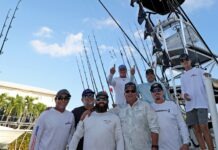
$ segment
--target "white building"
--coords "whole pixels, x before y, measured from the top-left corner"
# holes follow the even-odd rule
[[[6,93],[11,96],[16,96],[17,94],[21,96],[25,96],[36,97],[39,99],[35,103],[40,102],[44,104],[48,107],[55,106],[54,98],[56,94],[56,91],[53,91],[41,88],[35,87],[24,85],[13,83],[8,82],[0,81],[0,94],[5,93]]]

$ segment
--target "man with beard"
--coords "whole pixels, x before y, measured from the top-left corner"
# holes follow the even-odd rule
[[[78,124],[83,113],[87,110],[92,110],[94,107],[94,96],[95,92],[94,92],[90,89],[85,89],[82,94],[82,98],[81,100],[83,104],[83,106],[78,107],[72,110],[73,115],[74,113],[75,121],[75,129],[77,125]],[[77,150],[83,150],[83,138],[81,138],[77,147]]]
[[[45,111],[40,115],[36,123],[32,132],[32,134],[29,146],[29,150],[65,150],[74,130],[74,117],[71,112],[67,111],[66,107],[69,102],[71,96],[67,89],[63,89],[59,91],[58,91],[56,95],[55,100],[56,105],[55,107]]]
[[[124,150],[124,144],[123,139],[120,122],[119,118],[115,115],[109,112],[107,112],[108,106],[108,95],[106,92],[102,91],[96,94],[95,111],[91,113],[92,114],[84,119],[84,117],[81,117],[81,119],[74,134],[69,146],[69,150],[76,150],[76,148],[80,139],[80,138],[84,136],[83,150]]]
[[[163,89],[162,85],[158,83],[154,83],[151,87],[150,90],[154,98],[155,102],[151,104],[151,105],[157,113],[159,125],[160,126],[159,139],[159,149],[162,150],[188,150],[189,148],[189,136],[187,127],[180,110],[178,106],[172,101],[165,101],[163,94]]]

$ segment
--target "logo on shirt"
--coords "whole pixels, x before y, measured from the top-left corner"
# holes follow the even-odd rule
[[[73,124],[69,121],[64,124],[66,125]]]
[[[111,122],[111,120],[105,120],[103,121],[107,124],[110,124]]]
[[[170,112],[170,109],[164,109],[166,110],[163,109],[161,110],[157,110],[154,112],[164,112],[165,111]]]
[[[198,76],[196,74],[192,74],[191,77]]]

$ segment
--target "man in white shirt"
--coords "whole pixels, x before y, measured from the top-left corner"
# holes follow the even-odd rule
[[[153,85],[152,83],[150,90],[154,99],[154,103],[151,104],[151,107],[156,111],[160,128],[159,135],[159,150],[188,150],[189,148],[189,136],[187,127],[180,110],[178,106],[172,101],[165,101],[163,94],[163,89],[162,85],[158,83],[154,83]]]
[[[110,85],[114,88],[115,94],[115,101],[116,105],[118,105],[120,107],[124,106],[126,103],[126,101],[124,95],[124,87],[126,83],[131,81],[132,83],[134,80],[135,69],[133,68],[131,68],[130,73],[131,74],[130,78],[128,77],[127,76],[127,69],[125,65],[120,65],[119,68],[119,77],[115,77],[115,78],[113,77],[116,71],[115,68],[115,66],[110,69],[110,75],[108,77],[108,81],[109,85]]]
[[[213,150],[214,148],[213,142],[210,133],[208,126],[208,99],[205,88],[203,76],[208,76],[209,74],[204,72],[202,69],[198,68],[192,68],[191,61],[188,55],[188,54],[183,53],[180,57],[180,62],[183,67],[184,67],[185,71],[182,75],[181,78],[181,85],[182,95],[183,97],[186,101],[186,106],[185,104],[187,118],[186,121],[187,125],[193,127],[195,132],[195,135],[197,139],[201,149],[206,149],[205,141],[209,150]]]
[[[95,111],[91,113],[90,117],[84,119],[84,114],[86,113],[83,114],[75,132],[69,146],[69,150],[76,150],[78,142],[79,142],[80,138],[84,136],[83,150],[124,150],[124,145],[122,132],[119,118],[114,114],[107,112],[108,106],[108,96],[106,92],[102,91],[103,92],[99,92],[96,96],[96,100]]]
[[[121,108],[117,107],[111,110],[112,112],[117,114],[119,116],[121,123],[125,146],[125,150],[158,150],[158,137],[159,127],[156,114],[149,104],[143,101],[138,99],[138,94],[136,90],[136,84],[132,82],[130,82],[125,85],[125,96],[127,104],[125,107]]]
[[[146,71],[146,75],[147,83],[138,84],[137,87],[137,89],[139,93],[142,98],[142,100],[143,100],[149,103],[150,104],[154,102],[154,100],[151,93],[150,92],[150,88],[153,83],[160,83],[156,81],[155,75],[153,69],[147,69]],[[164,93],[164,96],[166,100],[171,100],[171,98],[169,92],[161,82],[160,84],[162,85]]]
[[[69,101],[71,96],[67,89],[63,89],[59,91],[58,91],[56,95],[55,100],[56,105],[55,107],[43,112],[39,117],[34,127],[29,145],[29,149],[32,150],[65,150],[74,131],[74,117],[72,113],[66,110],[65,109]]]

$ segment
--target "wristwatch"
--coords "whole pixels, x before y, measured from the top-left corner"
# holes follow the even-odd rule
[[[157,145],[153,145],[150,147],[157,149],[158,150],[159,148],[159,146]]]

